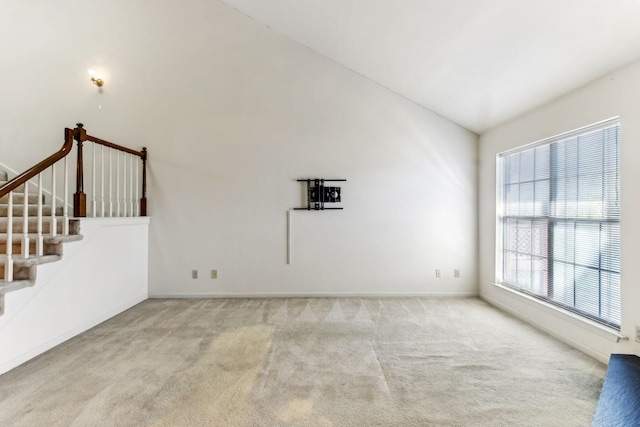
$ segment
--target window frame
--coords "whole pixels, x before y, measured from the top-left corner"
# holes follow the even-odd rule
[[[557,310],[577,316],[583,320],[592,321],[600,325],[617,332],[621,331],[622,317],[622,283],[620,271],[619,308],[619,323],[612,322],[575,307],[564,304],[551,298],[540,295],[516,285],[509,283],[505,280],[505,253],[507,252],[505,239],[506,219],[514,215],[506,215],[505,196],[506,191],[505,178],[507,156],[519,153],[562,141],[615,126],[618,126],[618,146],[620,150],[622,135],[622,128],[620,117],[616,116],[599,122],[501,152],[496,155],[496,219],[495,246],[496,250],[495,257],[495,285],[503,287],[517,294],[523,295],[534,301],[550,306]],[[551,274],[554,257],[551,246],[547,255],[547,273]],[[552,239],[551,225],[555,221],[550,214],[547,218],[547,239]],[[620,173],[617,182],[618,201],[620,199]],[[616,171],[620,172],[621,166],[619,157]],[[618,214],[617,224],[621,225],[621,216]],[[621,244],[618,248],[618,257],[622,253]],[[535,221],[535,214],[530,221]],[[603,270],[599,268],[599,272]]]

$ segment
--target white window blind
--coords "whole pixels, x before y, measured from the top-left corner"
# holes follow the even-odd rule
[[[620,328],[620,124],[616,120],[606,122],[529,147],[500,155],[500,164],[502,199],[500,216],[502,239],[501,280],[502,284],[618,329]]]

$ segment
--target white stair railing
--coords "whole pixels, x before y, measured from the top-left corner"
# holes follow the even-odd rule
[[[87,214],[93,217],[125,217],[146,216],[146,164],[147,154],[146,147],[139,151],[122,146],[88,135],[79,123],[75,137],[78,142],[79,164],[80,162],[83,143],[91,143],[91,161],[86,163],[90,164],[91,172],[90,207]],[[76,194],[80,200],[85,197],[82,191],[82,185],[77,185],[78,190]],[[104,161],[107,156],[109,161]],[[100,146],[98,151],[96,144]]]
[[[140,197],[141,163],[144,169],[144,161],[140,156],[145,152],[130,152],[117,149],[87,140],[92,143],[91,152],[91,188],[88,196],[91,202],[87,215],[93,217],[130,217],[143,216]],[[95,145],[100,145],[99,150]]]

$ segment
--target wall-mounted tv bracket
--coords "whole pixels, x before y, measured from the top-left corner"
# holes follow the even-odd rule
[[[339,187],[325,186],[325,182],[343,182],[348,181],[345,179],[299,179],[298,182],[306,182],[307,188],[307,207],[297,208],[293,209],[298,210],[342,210],[342,207],[325,207],[325,203],[330,203],[341,202],[341,188]]]

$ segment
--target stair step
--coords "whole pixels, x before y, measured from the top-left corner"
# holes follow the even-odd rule
[[[82,240],[82,235],[60,235],[56,236],[43,236],[45,243],[57,243],[70,242],[75,241]],[[23,238],[23,233],[12,233],[12,241],[21,241]],[[0,242],[7,242],[7,233],[0,233]],[[31,239],[35,239],[38,235],[34,233],[28,233],[27,237]]]
[[[24,202],[24,186],[20,185],[17,189],[13,190],[13,203],[16,204],[18,203],[23,204]],[[29,188],[29,195],[28,200],[30,204],[37,204],[37,192],[36,187],[31,185]],[[8,201],[8,195],[0,197],[0,203],[6,204]],[[0,180],[0,187],[9,181],[4,180]],[[45,194],[42,194],[43,202],[46,202]]]
[[[6,181],[8,180],[8,176],[6,171],[0,171],[0,180],[2,181]]]
[[[43,255],[62,255],[62,246],[59,244],[65,242],[77,241],[82,239],[82,235],[69,235],[65,236],[57,236],[53,237],[49,236],[43,236]],[[12,252],[17,255],[22,253],[22,248],[23,234],[19,233],[12,234]],[[37,234],[29,234],[29,253],[34,254],[36,250]],[[6,233],[0,233],[0,254],[6,254],[7,244],[7,237]]]
[[[33,257],[25,259],[21,256],[13,256],[13,280],[35,280],[36,271],[35,267],[38,265],[54,262],[61,259],[61,255],[43,255],[45,256]],[[5,267],[6,255],[2,255],[0,258],[0,278],[5,278]]]
[[[57,244],[52,244],[44,243],[43,250],[43,255],[56,255],[59,248]],[[12,254],[22,254],[22,241],[13,241],[12,248]],[[29,253],[32,255],[36,253],[36,239],[30,239],[29,244]],[[0,253],[6,253],[7,248],[7,244],[6,239],[0,242]]]
[[[14,233],[21,233],[23,230],[23,225],[24,221],[22,216],[12,218],[13,225],[12,229]],[[79,220],[69,219],[69,234],[79,234],[80,224]],[[28,217],[28,233],[37,233],[37,217]],[[42,222],[43,234],[50,234],[51,226],[51,221],[50,217],[43,217]],[[0,233],[6,233],[8,229],[8,219],[5,217],[0,217]],[[63,227],[63,217],[57,217],[57,233],[61,235]]]
[[[18,266],[14,265],[13,270],[13,281],[24,280],[31,280],[36,279],[31,277],[31,271],[32,271],[31,267]],[[4,278],[6,269],[5,265],[0,265],[0,278]]]
[[[16,193],[14,190],[13,195],[13,201],[14,205],[19,203],[20,205],[24,204],[24,195],[22,192]],[[37,194],[32,194],[30,193],[28,197],[28,204],[37,204],[38,198]],[[0,203],[7,205],[8,201],[8,194],[0,197]],[[43,193],[42,199],[44,204],[45,200],[45,196]]]
[[[14,204],[12,209],[14,217],[21,216],[23,215],[23,204]],[[5,202],[5,204],[0,204],[0,217],[6,217],[8,214],[8,206]],[[28,216],[37,216],[37,205],[28,205]],[[42,216],[50,216],[52,211],[51,206],[42,206]],[[56,215],[62,215],[64,209],[60,206],[56,206]]]
[[[11,282],[5,282],[4,280],[0,280],[0,298],[0,302],[2,302],[4,295],[9,292],[33,286],[35,284],[35,280],[15,280]],[[2,303],[0,306],[0,314],[3,314],[3,310],[4,306]]]

